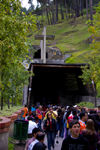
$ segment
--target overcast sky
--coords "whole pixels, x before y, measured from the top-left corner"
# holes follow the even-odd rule
[[[28,9],[30,5],[28,4],[28,0],[21,0],[22,4],[22,7],[26,7]],[[33,0],[33,4],[35,5],[35,8],[37,4],[37,0]]]

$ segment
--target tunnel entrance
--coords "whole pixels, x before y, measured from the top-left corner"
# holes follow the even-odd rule
[[[74,104],[77,102],[81,101],[81,96],[84,96],[89,95],[88,90],[87,92],[86,86],[84,86],[81,79],[77,77],[82,74],[81,68],[82,64],[61,64],[52,65],[50,64],[33,64],[33,71],[35,75],[32,80],[32,85],[31,98],[30,102],[32,103],[36,103],[38,101],[47,103],[49,102],[55,104]]]

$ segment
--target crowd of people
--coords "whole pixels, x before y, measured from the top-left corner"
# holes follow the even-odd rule
[[[30,138],[25,147],[25,150],[44,150],[47,148],[50,150],[55,148],[55,137],[59,137],[63,138],[62,147],[61,145],[61,150],[100,150],[100,106],[97,107],[99,108],[92,109],[84,107],[83,108],[76,105],[72,107],[73,106],[63,106],[50,104],[46,106],[45,102],[42,106],[38,101],[36,105],[33,104],[28,110],[27,105],[23,108],[23,115],[22,120],[28,121],[28,138]],[[47,140],[47,147],[44,143],[44,138],[46,134]]]

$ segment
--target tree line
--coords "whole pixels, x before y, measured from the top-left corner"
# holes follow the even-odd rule
[[[0,51],[0,65],[1,63],[0,72],[1,77],[0,80],[0,102],[1,110],[3,110],[3,106],[8,104],[8,108],[10,108],[10,103],[14,104],[16,105],[19,100],[21,104],[21,102],[23,94],[23,89],[24,85],[28,85],[28,83],[29,77],[33,74],[27,70],[23,64],[23,63],[29,56],[29,52],[30,46],[27,40],[27,35],[30,29],[34,31],[36,28],[36,24],[34,20],[35,20],[33,15],[28,16],[23,12],[21,12],[20,7],[21,9],[21,4],[20,0],[14,1],[16,0],[10,0],[6,1],[1,0],[0,5]]]
[[[87,20],[89,19],[93,21],[93,6],[97,6],[97,5],[99,2],[99,0],[37,0],[38,4],[35,10],[34,7],[34,6],[32,2],[34,0],[30,0],[27,2],[31,5],[30,6],[29,10],[32,11],[38,15],[42,15],[45,14],[46,18],[46,22],[48,25],[52,25],[57,23],[59,20],[59,15],[61,16],[61,20],[66,19],[68,20],[70,18],[76,19],[76,18],[84,15],[84,11],[86,12]],[[39,5],[40,3],[40,7]]]

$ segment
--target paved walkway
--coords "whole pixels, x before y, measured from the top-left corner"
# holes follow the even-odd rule
[[[55,140],[55,147],[54,150],[61,150],[61,147],[63,139],[59,137],[58,136],[58,141],[59,143],[56,142],[57,141],[57,137]],[[15,145],[15,149],[13,150],[24,150],[25,146],[26,145],[22,144],[20,145]],[[47,147],[47,137],[45,135],[45,139],[44,142]],[[48,150],[48,149],[49,148],[45,149]],[[53,148],[50,149],[53,150]]]

